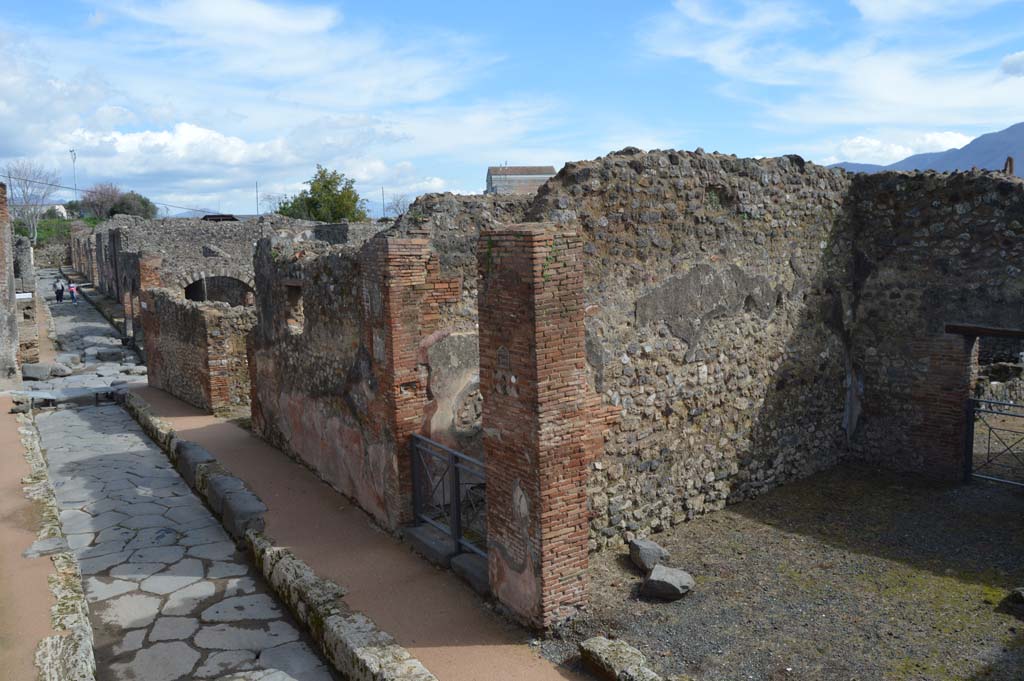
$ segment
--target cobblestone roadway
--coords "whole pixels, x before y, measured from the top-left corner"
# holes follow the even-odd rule
[[[80,562],[93,626],[100,679],[152,681],[212,678],[318,681],[334,678],[266,589],[211,513],[187,486],[162,453],[122,408],[111,404],[39,413],[36,420],[58,502],[63,529]],[[58,328],[59,336],[81,314],[91,336],[113,333],[109,326],[100,326],[91,317],[99,314],[85,301],[72,310],[65,302]]]

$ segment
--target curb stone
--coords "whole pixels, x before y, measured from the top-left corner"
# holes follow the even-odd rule
[[[85,596],[80,569],[76,557],[67,547],[59,518],[59,511],[33,419],[30,415],[19,415],[21,441],[32,472],[22,480],[24,495],[42,506],[41,520],[38,535],[40,541],[49,541],[55,545],[64,542],[61,549],[48,554],[54,566],[54,574],[48,575],[47,580],[56,602],[51,608],[51,624],[54,629],[67,632],[45,638],[37,646],[34,659],[41,681],[94,681],[96,669],[88,604]]]
[[[345,589],[333,581],[319,578],[309,566],[287,549],[279,546],[263,534],[265,505],[243,482],[220,465],[212,455],[198,444],[178,439],[172,425],[154,415],[145,400],[134,393],[122,392],[116,397],[142,428],[165,452],[181,473],[183,465],[191,473],[190,483],[219,517],[227,530],[248,548],[256,565],[274,592],[302,624],[337,671],[352,681],[437,681],[436,677],[388,634],[380,629],[366,616],[351,610],[344,602]]]

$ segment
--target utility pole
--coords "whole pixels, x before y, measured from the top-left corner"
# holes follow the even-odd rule
[[[75,149],[70,149],[69,152],[70,153],[73,165],[74,188],[75,194],[75,200],[77,201],[79,197],[77,186],[77,172],[76,168],[77,154]]]
[[[384,188],[385,187],[381,186],[381,201],[382,211],[381,216],[382,218],[386,217],[385,210]]]
[[[259,194],[258,179],[256,182],[256,214],[258,218],[260,211]]]

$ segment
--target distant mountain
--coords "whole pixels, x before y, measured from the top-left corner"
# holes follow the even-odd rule
[[[1002,170],[1008,156],[1014,156],[1017,176],[1024,174],[1024,123],[1019,123],[1001,131],[982,135],[960,149],[951,149],[946,151],[918,154],[889,165],[880,165],[845,162],[835,164],[829,167],[839,167],[851,172],[873,173],[888,170],[933,170],[947,172],[958,170],[969,170],[973,167],[991,170]]]

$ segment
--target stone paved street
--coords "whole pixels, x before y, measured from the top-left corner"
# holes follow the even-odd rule
[[[63,303],[56,304],[51,283],[61,278],[58,271],[50,269],[38,270],[37,285],[37,296],[47,304],[57,336],[58,350],[55,363],[43,363],[28,366],[24,373],[24,389],[41,394],[61,391],[66,395],[132,383],[145,383],[146,368],[132,349],[122,346],[119,336],[106,320],[91,304],[80,298],[77,305],[71,303],[67,293]]]
[[[162,453],[125,411],[115,404],[75,408],[63,403],[57,410],[37,413],[37,425],[59,506],[62,527],[80,563],[94,634],[99,679],[153,681],[215,678],[314,681],[336,678],[309,645],[208,509],[196,497]],[[89,348],[109,346],[114,332],[90,305],[83,301],[77,306],[51,304],[63,350],[79,354],[83,373],[97,363],[86,358]],[[53,379],[54,389],[73,378],[79,373]],[[120,366],[132,366],[131,358],[125,356]]]

